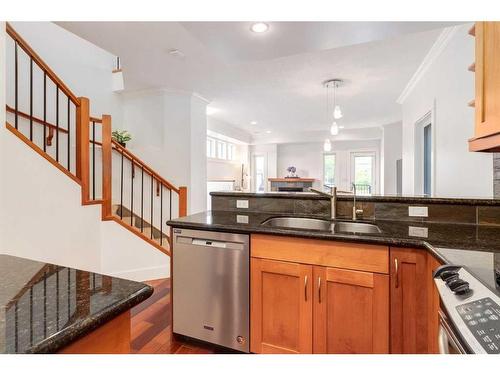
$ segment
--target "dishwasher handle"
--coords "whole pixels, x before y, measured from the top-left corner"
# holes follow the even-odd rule
[[[206,246],[220,248],[225,248],[227,247],[227,243],[225,242],[203,239],[192,238],[191,244],[193,245],[200,246]]]

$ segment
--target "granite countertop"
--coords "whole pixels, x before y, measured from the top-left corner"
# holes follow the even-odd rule
[[[52,353],[57,351],[146,299],[152,294],[153,290],[150,286],[140,283],[103,275],[7,255],[0,255],[0,353]]]
[[[378,225],[382,232],[378,234],[358,234],[336,233],[320,231],[269,227],[260,224],[269,218],[281,216],[292,216],[288,214],[279,214],[248,212],[208,211],[169,221],[167,224],[173,227],[191,229],[221,231],[241,233],[255,233],[294,236],[300,237],[381,244],[392,246],[425,248],[443,262],[463,265],[484,282],[497,293],[500,293],[500,287],[495,287],[495,282],[489,284],[489,279],[494,276],[482,277],[483,273],[493,274],[496,262],[500,262],[500,226],[494,226],[463,224],[378,220],[368,222]],[[426,228],[427,236],[421,237],[410,235],[411,228]]]

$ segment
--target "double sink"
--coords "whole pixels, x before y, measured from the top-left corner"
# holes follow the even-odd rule
[[[336,221],[312,218],[290,217],[275,217],[266,220],[261,225],[266,226],[280,228],[289,228],[307,230],[311,230],[338,233],[369,234],[378,234],[382,232],[379,227],[373,224],[356,222]]]

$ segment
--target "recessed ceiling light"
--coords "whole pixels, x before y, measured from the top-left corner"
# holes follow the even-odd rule
[[[214,107],[208,106],[206,108],[206,115],[208,115],[209,116],[214,114],[220,111],[219,109]]]
[[[266,133],[269,134],[271,133],[271,130],[267,130]]]
[[[257,125],[257,121],[251,121],[250,124],[253,125]]]
[[[184,58],[185,56],[185,54],[181,51],[177,49],[171,49],[168,51],[170,55],[179,58]]]
[[[261,22],[257,22],[257,23],[252,24],[251,29],[252,32],[258,33],[262,33],[268,31],[269,27],[269,25],[265,23]]]

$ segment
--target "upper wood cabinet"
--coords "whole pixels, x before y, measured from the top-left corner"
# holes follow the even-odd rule
[[[476,22],[471,34],[475,36],[475,61],[473,65],[475,73],[475,98],[473,102],[475,109],[475,127],[474,138],[469,140],[469,151],[479,151],[496,152],[500,151],[500,22]]]
[[[251,351],[255,353],[312,353],[312,266],[264,259],[251,258]]]
[[[314,274],[313,335],[313,353],[339,354],[362,353],[389,353],[389,276],[375,273],[314,266]]]
[[[439,297],[432,278],[432,272],[440,264],[424,250],[401,248],[390,248],[391,275],[390,288],[391,310],[391,353],[408,354],[431,353],[437,352],[437,339]]]

